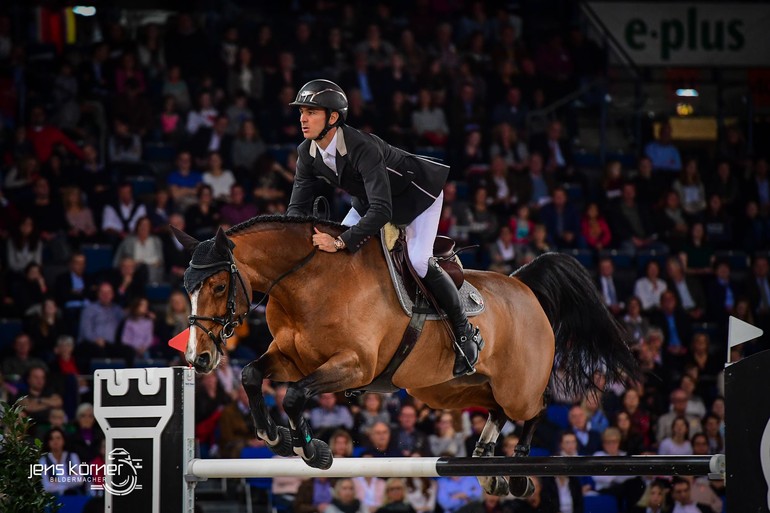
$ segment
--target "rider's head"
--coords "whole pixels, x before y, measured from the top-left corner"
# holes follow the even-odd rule
[[[300,89],[294,102],[289,105],[300,107],[300,120],[303,132],[303,136],[307,139],[319,140],[324,138],[331,129],[344,123],[348,110],[348,101],[344,91],[336,84],[330,81],[322,79],[317,79],[309,82]]]

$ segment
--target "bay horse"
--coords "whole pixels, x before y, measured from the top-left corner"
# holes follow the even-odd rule
[[[279,456],[300,455],[308,465],[326,470],[333,460],[327,443],[314,438],[302,414],[308,399],[321,393],[334,393],[366,386],[386,368],[410,319],[402,311],[393,287],[380,241],[372,237],[357,253],[316,251],[311,239],[315,227],[335,237],[347,229],[341,225],[311,217],[260,216],[218,233],[214,238],[201,242],[178,230],[174,232],[181,244],[193,253],[184,281],[193,305],[185,359],[200,373],[212,372],[220,362],[221,346],[248,312],[253,291],[262,291],[267,298],[266,319],[273,339],[265,353],[242,370],[242,383],[248,395],[257,435]],[[538,257],[509,276],[492,272],[467,270],[464,274],[485,299],[485,310],[474,319],[486,341],[474,375],[453,378],[454,353],[447,330],[437,321],[428,321],[415,348],[393,376],[393,384],[434,408],[455,409],[473,406],[487,408],[490,413],[473,456],[492,455],[500,431],[509,419],[526,421],[516,455],[526,457],[556,361],[565,391],[582,396],[594,386],[594,371],[603,371],[608,381],[624,380],[636,367],[619,325],[604,305],[587,271],[571,256],[552,252]],[[291,428],[277,426],[268,413],[262,393],[263,378],[290,383],[283,403]],[[532,480],[522,477],[502,478],[479,478],[487,493],[524,496],[532,491]]]

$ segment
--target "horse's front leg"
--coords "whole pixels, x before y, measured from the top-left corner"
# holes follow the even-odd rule
[[[242,372],[242,384],[248,396],[251,414],[255,424],[257,437],[265,441],[274,454],[286,457],[294,455],[291,439],[291,434],[288,428],[277,425],[270,416],[262,392],[262,383],[264,378],[274,376],[279,368],[294,365],[275,351],[268,350],[263,356],[247,365]]]
[[[323,469],[327,469],[331,466],[333,458],[327,443],[312,437],[312,432],[303,414],[308,399],[321,393],[336,392],[362,385],[363,374],[357,354],[351,351],[346,351],[334,355],[315,371],[296,383],[290,384],[283,402],[284,409],[288,415],[291,428],[292,441],[294,453],[302,457],[305,462],[312,467]]]

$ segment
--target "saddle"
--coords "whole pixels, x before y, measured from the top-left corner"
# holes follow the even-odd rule
[[[420,279],[414,271],[408,258],[405,234],[403,230],[388,223],[381,232],[381,241],[393,284],[400,303],[405,313],[411,317],[414,309],[418,290],[426,297],[428,304],[436,304],[428,290],[421,286]],[[466,315],[470,317],[480,314],[484,308],[484,303],[481,295],[475,287],[465,280],[463,268],[457,256],[456,244],[454,240],[445,236],[437,236],[434,242],[433,255],[441,267],[450,277],[458,290]],[[443,313],[431,308],[427,320],[444,319]]]

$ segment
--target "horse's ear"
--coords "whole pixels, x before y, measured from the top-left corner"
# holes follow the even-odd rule
[[[197,239],[178,229],[173,226],[170,226],[171,230],[173,234],[177,240],[184,248],[188,252],[192,253],[195,249],[200,243]]]
[[[216,234],[215,241],[215,246],[220,248],[232,250],[236,245],[228,238],[224,229],[220,226]]]

